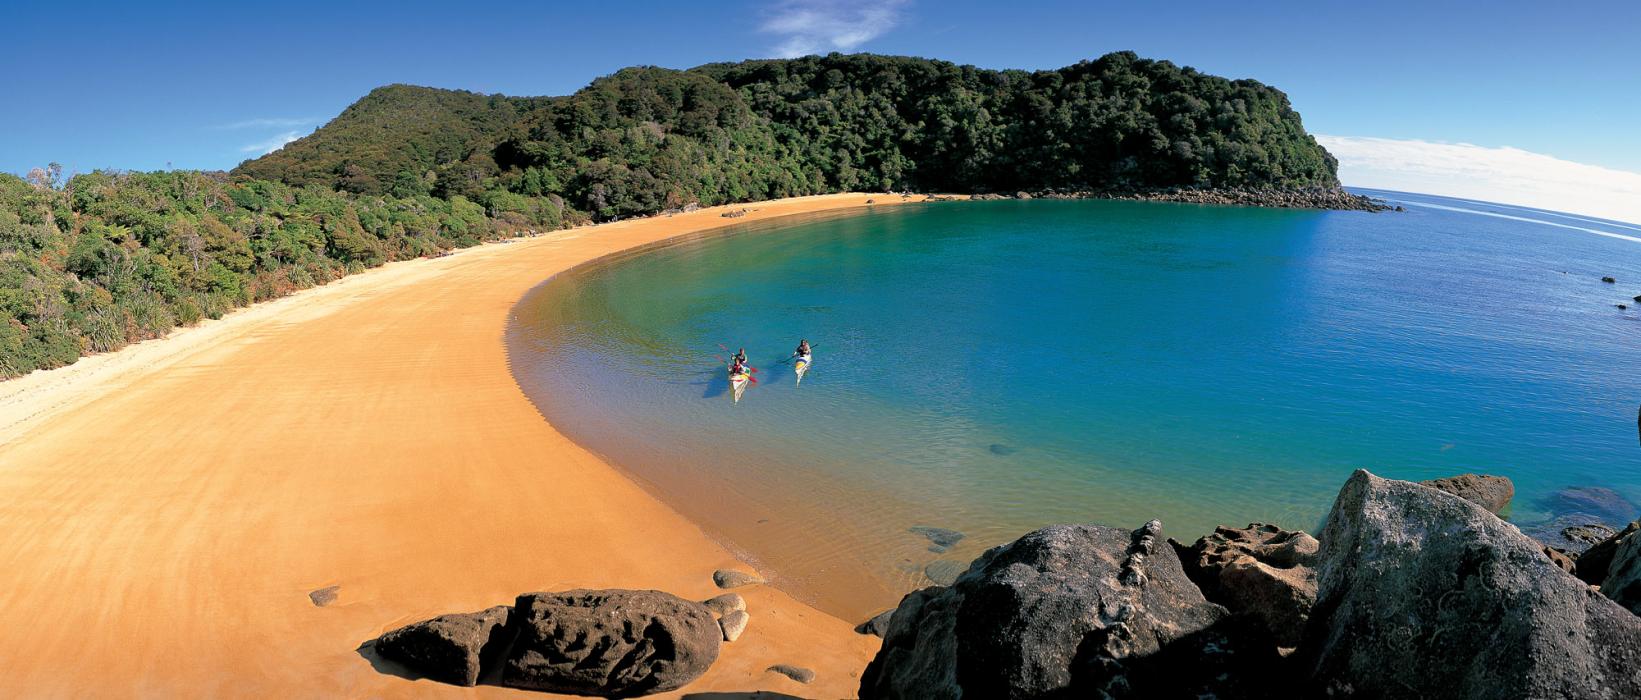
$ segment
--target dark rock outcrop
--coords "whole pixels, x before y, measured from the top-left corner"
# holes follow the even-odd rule
[[[508,606],[496,606],[479,612],[443,615],[394,630],[382,635],[376,642],[374,651],[382,657],[399,663],[431,679],[466,686],[474,686],[482,672],[493,665],[504,651],[511,638],[508,624],[511,610]]]
[[[1208,600],[1225,606],[1232,612],[1257,617],[1281,647],[1296,646],[1316,598],[1315,560],[1320,546],[1317,540],[1304,532],[1283,530],[1273,525],[1254,523],[1245,528],[1220,527],[1190,546],[1172,541],[1188,577],[1199,586]]]
[[[1638,615],[1641,615],[1641,536],[1634,535],[1637,524],[1633,523],[1625,530],[1626,536],[1614,538],[1614,550],[1604,578],[1599,584],[1604,595]]]
[[[1590,546],[1577,559],[1577,574],[1579,578],[1592,585],[1600,585],[1605,581],[1611,564],[1620,544],[1631,538],[1637,531],[1641,531],[1641,522],[1633,522],[1621,531],[1606,530],[1609,534],[1600,541]]]
[[[1246,631],[1225,623],[1231,619],[1224,607],[1208,602],[1184,574],[1176,554],[1160,538],[1160,524],[1153,521],[1135,532],[1079,524],[1048,527],[982,554],[950,587],[931,587],[908,594],[893,615],[881,650],[862,675],[862,698],[960,698],[1134,697],[1262,694],[1235,684],[1269,680],[1273,674],[1254,671],[1254,660],[1275,659],[1274,645],[1265,637],[1257,644],[1240,644]],[[1231,665],[1243,665],[1248,673],[1228,674]]]
[[[1316,685],[1312,695],[1436,698],[1641,697],[1641,620],[1572,577],[1563,575],[1540,551],[1540,545],[1475,504],[1409,482],[1389,481],[1358,470],[1339,493],[1321,536],[1317,602],[1297,657]]]
[[[1432,487],[1455,495],[1477,504],[1495,514],[1500,512],[1510,503],[1515,491],[1512,481],[1505,477],[1473,474],[1463,474],[1456,476],[1419,482],[1420,484]]]
[[[660,591],[612,590],[576,590],[559,593],[534,593],[518,596],[514,621],[519,633],[503,668],[503,684],[512,687],[565,693],[628,697],[678,689],[703,674],[718,657],[722,634],[719,624],[704,606]]]
[[[1576,575],[1577,570],[1576,555],[1545,545],[1541,547],[1541,551],[1554,565],[1567,573]]]
[[[1601,281],[1605,283],[1612,284],[1616,282],[1615,278],[1608,276],[1601,277]]]

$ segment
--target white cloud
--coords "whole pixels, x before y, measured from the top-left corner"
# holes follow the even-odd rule
[[[760,28],[762,32],[785,37],[773,50],[780,57],[787,58],[832,51],[849,51],[889,31],[899,23],[908,0],[786,0],[776,4]]]
[[[1340,160],[1339,176],[1344,185],[1448,196],[1532,207],[1641,224],[1641,174],[1574,162],[1510,147],[1486,147],[1463,143],[1439,143],[1417,140],[1317,135],[1317,140]]]
[[[278,150],[285,145],[302,137],[303,133],[299,131],[287,131],[276,135],[266,140],[246,145],[240,148],[241,152],[263,155]]]
[[[290,128],[303,126],[315,123],[316,119],[310,117],[306,118],[254,118],[221,125],[217,128],[229,130],[260,128]]]

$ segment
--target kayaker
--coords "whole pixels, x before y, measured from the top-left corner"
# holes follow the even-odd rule
[[[808,358],[811,354],[811,349],[807,339],[802,339],[794,354],[799,357]]]
[[[744,356],[738,355],[732,361],[730,372],[731,376],[743,375],[748,373],[745,362]]]
[[[740,348],[732,358],[737,364],[744,365],[747,361],[747,356],[745,355],[744,348]]]

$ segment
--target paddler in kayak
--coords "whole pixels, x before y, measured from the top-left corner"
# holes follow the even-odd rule
[[[744,348],[740,348],[732,358],[733,363],[744,366],[747,361],[747,357],[744,351]]]
[[[811,356],[812,351],[807,339],[801,339],[794,355],[800,358],[807,358]]]

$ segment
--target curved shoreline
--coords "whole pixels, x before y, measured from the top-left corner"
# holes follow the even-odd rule
[[[468,691],[379,672],[356,647],[386,630],[432,614],[504,603],[520,591],[596,587],[656,588],[699,599],[714,594],[711,571],[738,563],[730,552],[618,471],[556,432],[513,381],[502,340],[512,307],[543,280],[586,261],[699,232],[785,216],[907,201],[883,195],[847,194],[781,200],[580,228],[469,249],[445,258],[398,263],[230,315],[221,321],[0,385],[0,500],[0,524],[11,546],[0,552],[0,658],[8,659],[2,694],[272,694],[421,695]],[[771,690],[832,697],[851,695],[878,642],[772,588],[745,590],[753,625],[688,692]],[[809,666],[819,673],[809,686],[764,671],[776,662]],[[336,602],[318,608],[307,592],[339,585]],[[751,207],[745,217],[723,218],[724,211]],[[481,685],[480,694],[517,692]]]

